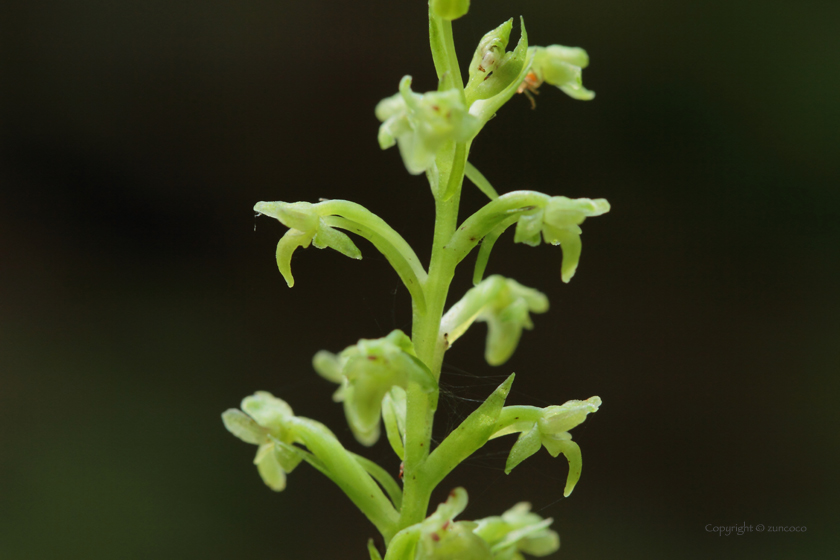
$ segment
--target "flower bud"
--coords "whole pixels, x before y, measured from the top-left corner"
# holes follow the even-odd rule
[[[469,80],[465,90],[465,94],[468,107],[476,101],[489,99],[500,94],[514,82],[521,71],[528,55],[527,36],[523,21],[521,27],[521,35],[516,47],[512,52],[505,52],[512,27],[512,18],[484,36],[479,43],[469,67]]]

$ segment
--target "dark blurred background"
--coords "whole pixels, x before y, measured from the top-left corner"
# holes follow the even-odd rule
[[[433,205],[424,179],[407,175],[396,150],[379,151],[373,107],[410,72],[418,92],[436,87],[427,40],[426,7],[422,1],[32,1],[0,4],[0,558],[13,559],[367,558],[363,545],[375,531],[338,490],[305,465],[291,474],[286,492],[271,493],[251,465],[254,450],[226,433],[218,415],[255,390],[266,389],[289,401],[297,413],[329,424],[346,444],[396,472],[399,465],[384,440],[367,451],[353,441],[329,384],[310,370],[311,355],[410,326],[409,297],[384,259],[362,240],[363,262],[313,248],[295,255],[296,287],[289,291],[275,266],[273,248],[285,228],[252,212],[255,201],[351,198],[387,219],[428,259]],[[600,395],[604,407],[573,432],[584,453],[584,476],[571,498],[561,499],[567,466],[543,451],[506,477],[502,470],[511,439],[495,441],[442,484],[436,499],[460,483],[471,493],[467,519],[497,514],[523,499],[554,520],[563,542],[559,559],[836,558],[838,548],[840,341],[840,3],[814,0],[621,1],[474,0],[471,13],[453,26],[464,65],[482,34],[512,16],[524,15],[532,44],[583,45],[592,57],[583,82],[599,94],[593,102],[578,102],[545,85],[534,112],[523,97],[514,98],[473,144],[471,159],[500,191],[528,188],[558,195],[609,198],[613,211],[584,223],[582,266],[570,285],[560,283],[560,248],[514,246],[510,232],[498,243],[488,268],[548,293],[552,305],[507,364],[493,369],[481,360],[485,327],[477,326],[448,353],[437,433],[441,437],[513,370],[518,374],[509,403],[543,405]],[[717,536],[707,525],[807,526],[806,533]],[[478,190],[466,184],[462,215],[484,203]],[[470,286],[471,257],[452,291],[457,297]]]

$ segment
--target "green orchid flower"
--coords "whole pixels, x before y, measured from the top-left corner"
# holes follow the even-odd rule
[[[411,76],[405,76],[400,82],[399,93],[382,100],[375,109],[376,116],[382,123],[379,130],[378,141],[383,150],[391,147],[397,144],[405,166],[411,174],[420,174],[434,166],[436,155],[449,142],[463,143],[471,140],[479,131],[482,122],[468,113],[461,93],[454,89],[417,94],[411,90]]]
[[[262,479],[271,490],[282,491],[286,486],[286,474],[291,473],[301,460],[300,456],[289,452],[280,442],[291,445],[295,440],[290,422],[294,415],[290,406],[284,401],[263,390],[243,399],[240,409],[229,409],[223,413],[222,417],[225,427],[234,435],[243,441],[259,446],[254,462]]]
[[[298,247],[306,248],[311,244],[320,249],[329,247],[351,258],[360,260],[362,256],[360,251],[347,235],[328,225],[325,217],[319,215],[315,209],[316,205],[305,202],[288,203],[278,201],[274,202],[258,202],[253,209],[258,213],[272,217],[278,220],[289,228],[277,245],[276,254],[277,266],[290,288],[294,286],[294,279],[291,272],[291,259],[294,252]]]
[[[493,555],[488,543],[474,532],[478,524],[467,521],[453,521],[466,508],[468,500],[466,489],[456,488],[449,495],[446,501],[440,504],[435,511],[423,521],[407,528],[397,534],[389,547],[385,560],[493,560]]]
[[[341,385],[332,398],[337,402],[343,402],[348,423],[356,439],[364,445],[369,446],[377,442],[381,433],[379,421],[384,397],[395,387],[405,389],[410,382],[418,383],[425,392],[432,393],[438,385],[428,369],[416,356],[410,338],[400,330],[396,330],[382,339],[363,339],[336,355],[326,351],[320,351],[313,357],[313,367],[322,377]],[[389,404],[389,412],[394,410],[393,404]]]
[[[497,422],[498,430],[492,435],[491,439],[514,433],[521,433],[511,450],[505,465],[506,474],[523,461],[538,451],[542,445],[553,458],[561,453],[565,455],[569,463],[569,472],[564,492],[564,497],[571,494],[581,475],[582,463],[580,448],[571,438],[569,431],[584,421],[589,414],[597,411],[602,403],[600,397],[594,396],[584,401],[572,400],[558,406],[550,406],[542,409],[528,406],[512,406],[504,408]]]
[[[494,560],[524,560],[523,553],[538,557],[548,556],[559,549],[560,543],[559,535],[554,531],[548,528],[554,520],[550,518],[544,519],[540,516],[530,512],[531,505],[526,502],[520,502],[501,515],[476,520],[477,526],[474,532],[490,544]]]
[[[563,282],[568,283],[575,273],[578,265],[581,251],[581,243],[580,236],[582,232],[579,226],[587,217],[598,216],[610,211],[610,204],[604,199],[571,199],[562,196],[550,197],[545,205],[523,215],[517,220],[514,242],[535,246],[540,245],[540,233],[545,241],[553,245],[561,245],[563,252],[561,275]]]
[[[582,86],[582,70],[589,65],[589,56],[583,48],[553,45],[546,47],[534,46],[529,49],[533,57],[531,70],[523,81],[518,90],[519,93],[538,93],[537,89],[544,82],[554,85],[571,97],[578,100],[592,100],[596,94]]]
[[[523,329],[533,329],[533,324],[530,318],[530,313],[544,313],[549,309],[549,303],[547,297],[539,291],[522,285],[514,280],[498,275],[492,275],[467,292],[462,299],[449,310],[441,321],[441,332],[450,347],[469,327],[474,321],[487,322],[488,328],[485,351],[485,359],[491,365],[497,366],[506,362],[512,355],[518,345]]]

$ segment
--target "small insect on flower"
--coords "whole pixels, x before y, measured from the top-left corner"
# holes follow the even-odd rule
[[[538,88],[542,85],[543,81],[535,72],[529,71],[520,85],[517,89],[517,94],[525,93],[531,104],[531,110],[535,109],[536,105],[536,102],[533,95],[539,95]]]

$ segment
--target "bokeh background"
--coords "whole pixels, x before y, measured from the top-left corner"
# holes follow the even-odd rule
[[[323,420],[350,446],[397,472],[398,464],[384,441],[365,451],[352,440],[331,390],[309,367],[312,354],[410,327],[409,298],[385,260],[362,240],[363,262],[312,249],[296,253],[296,288],[288,290],[274,265],[273,248],[285,228],[252,212],[255,201],[349,198],[382,215],[428,259],[433,203],[423,178],[407,176],[396,150],[379,151],[373,107],[409,72],[418,91],[435,88],[423,1],[243,0],[12,1],[0,4],[0,525],[0,558],[17,559],[367,558],[363,545],[374,531],[339,492],[306,465],[291,474],[286,492],[271,493],[250,464],[254,450],[225,433],[218,415],[255,390],[267,389],[289,401],[297,413]],[[484,326],[477,326],[448,353],[437,433],[441,437],[512,371],[518,374],[509,403],[544,405],[600,394],[605,405],[573,433],[585,455],[582,481],[569,499],[561,499],[567,464],[542,452],[505,477],[502,469],[510,441],[495,441],[442,484],[440,496],[459,483],[470,490],[469,518],[497,514],[523,499],[554,520],[563,542],[560,559],[836,558],[838,544],[840,332],[840,3],[814,0],[602,1],[474,0],[471,14],[454,24],[463,65],[482,34],[512,16],[524,15],[533,44],[583,45],[592,57],[583,82],[599,94],[593,102],[576,102],[546,85],[533,112],[525,98],[514,98],[474,143],[471,159],[501,191],[529,188],[553,194],[608,198],[613,211],[585,223],[581,267],[570,285],[559,282],[560,248],[513,246],[511,233],[498,243],[488,268],[548,293],[552,305],[507,364],[492,369],[482,361]],[[739,524],[807,527],[806,533],[717,536],[705,527]],[[466,185],[463,214],[482,205],[481,193]],[[452,293],[469,288],[471,258]]]

